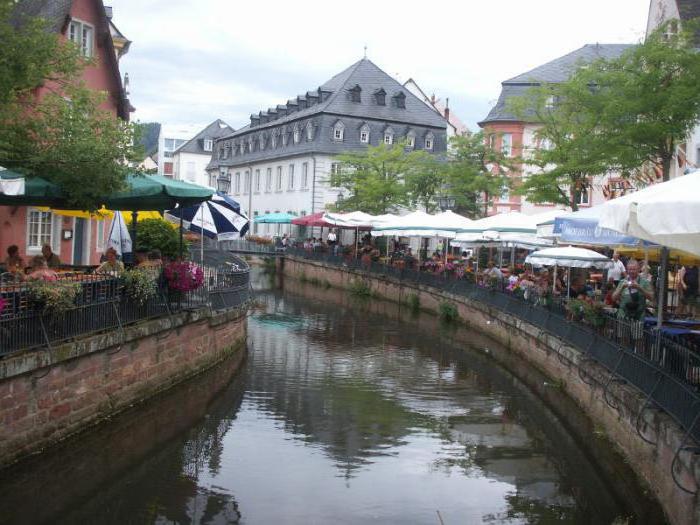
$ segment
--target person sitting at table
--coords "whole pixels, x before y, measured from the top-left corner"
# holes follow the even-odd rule
[[[592,291],[591,287],[586,284],[585,280],[582,276],[578,276],[573,278],[569,291],[569,299],[587,299]]]
[[[56,254],[52,252],[51,246],[47,244],[43,244],[41,251],[45,261],[49,268],[56,268],[62,265],[60,258]]]
[[[135,257],[135,266],[138,268],[149,267],[148,257],[148,253],[146,249],[141,248],[136,250],[134,255]]]
[[[117,259],[117,251],[113,247],[109,247],[105,252],[106,261],[97,268],[96,273],[100,274],[117,275],[124,271],[124,266],[122,262]]]
[[[19,249],[17,245],[12,245],[7,248],[7,256],[5,260],[5,265],[8,269],[8,272],[10,267],[17,267],[22,268],[24,265],[23,259],[19,256]]]
[[[32,264],[31,266],[32,270],[27,277],[27,280],[32,281],[58,281],[58,276],[56,272],[49,268],[45,258],[41,255],[37,255],[32,260]]]
[[[148,254],[148,263],[149,267],[154,268],[158,268],[158,269],[162,268],[163,264],[161,252],[159,249],[152,249]]]
[[[408,247],[403,256],[403,259],[405,268],[410,269],[414,269],[415,264],[416,260],[414,256],[410,247]]]
[[[495,266],[494,261],[490,260],[492,261],[488,261],[487,267],[483,274],[484,278],[487,283],[492,280],[495,280],[500,283],[503,279],[503,274],[499,268]]]

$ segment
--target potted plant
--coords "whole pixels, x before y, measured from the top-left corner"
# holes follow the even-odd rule
[[[157,284],[153,272],[138,269],[135,269],[124,272],[122,276],[124,286],[125,296],[141,305],[145,304],[150,298],[155,296],[157,292]]]
[[[81,290],[80,283],[70,282],[31,281],[27,289],[29,301],[38,309],[42,310],[44,313],[59,314],[65,312],[74,307],[77,298]]]
[[[172,262],[165,266],[164,270],[164,274],[168,284],[169,289],[179,292],[189,292],[198,289],[203,285],[204,279],[204,273],[201,267],[196,264],[189,261],[182,261],[178,262]]]

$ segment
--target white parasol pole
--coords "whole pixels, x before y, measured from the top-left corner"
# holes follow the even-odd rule
[[[203,267],[203,260],[204,230],[203,226],[204,216],[204,209],[205,204],[201,202],[200,207],[200,215],[201,225],[200,230],[201,228],[200,235],[200,262]],[[182,214],[182,209],[181,212]]]

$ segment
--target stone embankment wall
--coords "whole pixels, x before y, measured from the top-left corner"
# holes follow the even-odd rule
[[[79,340],[51,349],[23,352],[0,359],[0,467],[40,450],[150,397],[214,365],[237,352],[244,352],[246,337],[246,308],[211,313],[208,309],[180,313],[172,316],[143,322],[127,327],[122,331],[113,331]]]
[[[609,380],[609,374],[601,367],[586,360],[583,354],[556,337],[545,333],[518,318],[486,305],[466,298],[412,283],[405,283],[389,277],[375,276],[347,268],[329,266],[316,262],[287,256],[280,268],[286,276],[348,290],[356,288],[361,281],[364,289],[370,288],[374,297],[402,303],[414,294],[418,299],[422,310],[437,313],[441,303],[447,301],[456,307],[462,322],[502,344],[510,351],[557,383],[591,420],[594,427],[601,430],[637,475],[641,483],[649,487],[662,506],[670,522],[681,525],[700,524],[700,497],[684,491],[674,482],[671,471],[674,457],[683,443],[684,431],[669,417],[660,410],[643,410],[639,428],[644,440],[637,431],[637,418],[646,401],[642,393],[625,384]],[[692,449],[680,451],[674,466],[675,478],[687,489],[694,491],[700,486],[700,455],[695,454]],[[588,435],[583,441],[596,438]]]

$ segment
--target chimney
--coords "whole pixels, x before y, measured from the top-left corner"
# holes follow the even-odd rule
[[[446,98],[446,106],[444,112],[444,117],[449,123],[450,115],[449,102],[449,98]]]

